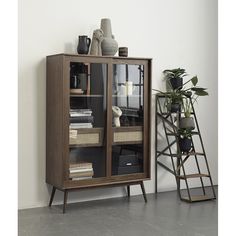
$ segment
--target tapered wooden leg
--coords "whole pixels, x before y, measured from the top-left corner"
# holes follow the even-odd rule
[[[147,203],[147,199],[145,189],[143,182],[143,180],[140,184],[142,191],[145,202]]]
[[[54,186],[52,189],[50,200],[49,203],[49,207],[51,207],[54,197],[56,189]]]
[[[127,185],[127,196],[130,197],[130,185]]]
[[[64,190],[64,198],[63,211],[63,215],[65,213],[67,201],[68,194],[68,190]]]

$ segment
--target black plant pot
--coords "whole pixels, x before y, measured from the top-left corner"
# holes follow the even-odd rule
[[[185,138],[179,138],[179,143],[180,151],[185,152],[189,152],[192,146],[192,140],[188,138],[184,137]]]
[[[183,78],[172,78],[170,79],[170,83],[172,87],[172,89],[176,90],[174,89],[182,89],[183,85]]]
[[[172,113],[176,113],[181,111],[181,104],[179,103],[171,103],[169,109],[170,112]]]

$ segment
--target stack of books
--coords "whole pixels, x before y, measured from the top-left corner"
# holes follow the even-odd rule
[[[89,179],[93,177],[94,173],[92,165],[92,163],[86,162],[82,162],[78,163],[74,163],[70,164],[69,173],[70,173],[69,177],[73,180],[76,180]]]
[[[94,117],[92,115],[92,110],[90,109],[71,109],[70,112],[70,129],[87,128],[93,128]]]

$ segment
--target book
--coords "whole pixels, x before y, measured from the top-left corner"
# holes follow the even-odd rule
[[[80,173],[84,172],[93,171],[93,168],[81,168],[79,169],[70,169],[70,173]]]
[[[92,116],[76,116],[78,117],[74,116],[76,117],[71,117],[70,119],[70,123],[93,123],[94,121],[94,117]]]
[[[73,137],[71,136],[76,137],[77,137],[78,131],[76,130],[70,129],[69,132],[70,137]]]
[[[81,89],[70,89],[70,93],[73,94],[82,94],[85,92]]]
[[[92,171],[85,171],[87,172],[77,173],[70,173],[69,177],[71,178],[80,177],[89,177],[94,175],[94,172]]]
[[[93,128],[93,127],[92,123],[73,123],[71,124],[70,125],[71,130],[72,129],[75,129],[78,128],[76,129],[81,128]]]
[[[70,165],[70,169],[81,168],[92,168],[92,163],[88,162],[80,162],[76,163],[71,163]]]
[[[70,112],[70,117],[78,117],[91,116],[92,113],[86,112],[87,113],[82,113],[72,112],[71,114]]]

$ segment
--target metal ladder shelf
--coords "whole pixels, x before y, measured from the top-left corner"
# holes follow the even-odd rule
[[[155,128],[156,126],[155,135],[155,178],[155,191],[157,194],[157,167],[158,165],[162,167],[167,171],[174,175],[176,180],[178,195],[182,201],[190,202],[196,202],[216,199],[215,191],[204,147],[200,131],[193,104],[191,97],[186,97],[190,102],[192,111],[191,114],[194,120],[196,127],[194,131],[192,131],[192,136],[195,136],[199,138],[202,151],[199,152],[195,150],[194,142],[193,141],[193,137],[191,137],[192,143],[191,149],[188,153],[184,153],[180,151],[178,139],[178,124],[180,119],[183,112],[172,113],[167,111],[162,111],[163,103],[166,98],[163,94],[157,93],[155,99],[156,111]],[[167,144],[162,150],[158,150],[158,142],[157,138],[158,132],[158,120],[159,118],[161,123],[162,123]],[[200,195],[193,194],[194,188],[189,187],[190,181],[193,179],[199,179],[201,184],[201,190],[202,194]],[[184,164],[194,161],[195,165],[196,165],[197,173],[193,173],[187,174],[187,170]],[[160,161],[161,156],[165,158],[170,158],[171,164],[172,167],[168,167],[164,162]],[[204,183],[205,178],[210,179],[210,193],[206,193],[206,187]],[[202,173],[199,161],[199,158],[202,158],[205,166],[205,172],[207,173]],[[185,182],[186,189],[181,188],[181,182]],[[176,150],[172,150],[175,146]]]

